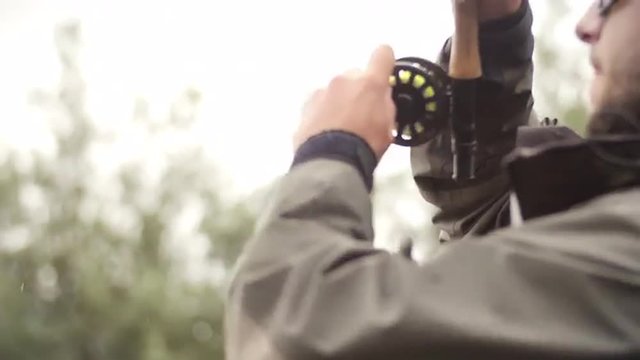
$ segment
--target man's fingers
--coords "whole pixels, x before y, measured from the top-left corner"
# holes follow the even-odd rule
[[[347,77],[351,77],[355,78],[360,76],[363,72],[362,70],[357,68],[352,68],[354,69],[350,69],[344,72],[343,75]]]
[[[395,65],[395,56],[393,50],[390,46],[386,45],[382,45],[375,49],[370,58],[367,70],[368,74],[377,80],[387,82],[389,77],[392,73]]]
[[[307,113],[317,102],[321,100],[325,93],[325,89],[317,89],[309,96],[304,104],[303,103],[302,109],[302,113],[303,115]]]

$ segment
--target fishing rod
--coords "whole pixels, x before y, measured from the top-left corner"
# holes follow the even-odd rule
[[[393,90],[393,99],[397,109],[394,143],[401,146],[412,147],[421,145],[431,140],[449,126],[451,133],[453,161],[452,178],[458,181],[474,179],[476,169],[476,154],[478,145],[476,135],[476,86],[482,74],[478,35],[479,31],[477,0],[455,0],[453,4],[455,29],[451,44],[451,54],[448,72],[435,63],[419,57],[405,57],[396,60],[394,71],[389,80]]]

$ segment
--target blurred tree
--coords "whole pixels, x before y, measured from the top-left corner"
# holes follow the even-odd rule
[[[223,307],[221,291],[228,266],[234,262],[245,239],[253,230],[254,214],[241,204],[229,204],[221,199],[215,171],[197,146],[167,146],[187,137],[200,97],[196,90],[188,89],[172,107],[167,121],[155,122],[147,118],[144,101],[137,104],[132,125],[141,135],[135,148],[153,148],[155,153],[132,158],[109,173],[101,155],[117,150],[112,138],[92,122],[86,109],[86,93],[79,57],[81,34],[79,24],[68,23],[57,30],[55,39],[63,71],[59,87],[54,93],[39,91],[30,98],[50,119],[53,151],[35,151],[27,154],[9,151],[0,161],[0,297],[0,359],[23,360],[104,360],[223,359],[222,313]]]

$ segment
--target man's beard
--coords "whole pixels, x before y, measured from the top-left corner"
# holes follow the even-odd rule
[[[592,115],[587,126],[587,133],[589,136],[610,135],[625,135],[636,134],[640,135],[640,98],[634,102],[604,106]]]
[[[601,105],[592,115],[587,126],[587,136],[612,135],[625,135],[636,134],[640,135],[640,72],[633,75],[628,76],[622,81],[618,82],[619,86],[608,92],[608,96],[604,100]]]

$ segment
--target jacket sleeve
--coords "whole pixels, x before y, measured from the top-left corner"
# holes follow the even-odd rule
[[[482,24],[480,31],[480,48],[483,76],[478,86],[476,116],[479,147],[477,157],[477,179],[466,182],[456,182],[451,179],[452,173],[451,133],[448,129],[426,144],[411,150],[411,161],[414,178],[424,198],[439,209],[433,220],[447,238],[457,239],[469,234],[483,234],[508,223],[507,195],[508,183],[506,174],[501,167],[502,158],[515,147],[518,126],[537,123],[532,111],[533,101],[531,93],[533,72],[532,59],[534,40],[531,30],[532,15],[529,3],[525,0],[518,12],[506,18]],[[448,69],[450,53],[451,39],[447,39],[438,61],[443,68]]]
[[[265,359],[469,359],[613,359],[637,350],[640,317],[632,284],[638,284],[637,246],[636,234],[640,232],[637,191],[634,200],[623,194],[626,206],[620,206],[620,199],[515,229],[503,230],[478,240],[451,243],[437,258],[421,266],[400,256],[376,249],[372,246],[371,206],[366,186],[354,167],[339,161],[319,159],[300,165],[284,177],[257,232],[240,259],[231,284],[226,315],[226,350],[228,360]],[[621,229],[604,245],[596,229]],[[610,209],[606,218],[592,211],[603,207]],[[562,234],[562,243],[553,237]]]

